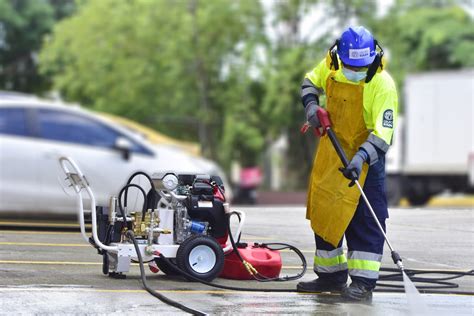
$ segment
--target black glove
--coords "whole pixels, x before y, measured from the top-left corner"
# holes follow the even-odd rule
[[[321,124],[317,115],[317,111],[319,107],[315,101],[311,102],[305,107],[306,119],[309,124],[313,127],[317,128],[321,127]]]
[[[359,179],[362,169],[363,164],[368,158],[368,154],[363,149],[359,149],[359,150],[354,156],[346,168],[341,168],[339,169],[342,173],[347,179],[351,180],[349,187],[352,187],[355,183],[355,181]]]

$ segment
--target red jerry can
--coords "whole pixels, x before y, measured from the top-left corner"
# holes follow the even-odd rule
[[[238,248],[238,250],[243,259],[251,264],[258,272],[261,275],[268,278],[275,278],[280,275],[282,264],[280,252],[276,250],[272,250],[252,245],[248,245],[246,248]],[[253,278],[242,263],[234,251],[230,254],[225,256],[224,267],[220,277],[229,279],[244,280],[251,280]]]

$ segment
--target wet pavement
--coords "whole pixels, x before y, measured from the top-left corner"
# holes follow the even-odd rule
[[[166,296],[202,312],[212,315],[275,315],[279,314],[290,315],[382,315],[386,316],[409,315],[410,311],[406,305],[406,298],[404,294],[395,294],[377,293],[374,297],[372,304],[362,304],[342,302],[337,295],[316,295],[289,293],[277,293],[272,294],[244,292],[240,293],[221,291],[208,292],[194,291],[185,292],[173,291],[162,291]],[[3,302],[10,302],[1,308],[3,312],[8,311],[9,315],[33,312],[37,314],[131,314],[135,313],[161,315],[177,315],[185,313],[159,302],[154,298],[144,291],[122,291],[118,292],[83,288],[48,288],[34,287],[26,289],[4,289],[0,290]],[[424,295],[423,298],[430,307],[430,315],[472,315],[472,297],[464,296]]]
[[[101,271],[101,258],[94,249],[84,243],[78,232],[50,231],[53,220],[45,221],[42,229],[38,228],[26,229],[20,226],[13,230],[7,230],[13,219],[0,221],[0,314],[134,314],[175,315],[184,313],[174,308],[166,305],[142,290],[137,265],[133,265],[125,280],[116,280],[103,275]],[[149,285],[167,296],[195,309],[214,315],[276,315],[410,315],[405,293],[375,293],[372,304],[343,303],[338,295],[283,293],[245,292],[227,291],[147,271]],[[472,269],[474,265],[474,211],[470,209],[393,209],[388,223],[388,235],[393,245],[401,255],[407,268],[464,271]],[[243,241],[274,242],[286,242],[301,248],[310,266],[314,252],[313,235],[304,216],[304,207],[268,207],[250,208],[238,207],[247,213],[247,221],[243,233]],[[474,292],[474,276],[453,281],[459,284],[459,288],[449,290],[452,294],[422,294],[430,310],[429,314],[450,315],[474,315],[474,296],[464,294]],[[217,279],[218,284],[256,288],[295,289],[297,281],[278,283],[258,283],[254,281],[236,281]],[[301,266],[296,255],[286,251],[282,253],[284,270],[282,274],[296,274]],[[392,268],[393,264],[386,248],[382,267]],[[310,268],[302,280],[310,280],[315,277]],[[41,222],[34,219],[29,226]]]

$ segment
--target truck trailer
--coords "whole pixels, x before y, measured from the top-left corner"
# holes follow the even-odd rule
[[[434,195],[445,191],[456,192],[473,192],[474,146],[473,128],[474,116],[474,69],[463,69],[452,71],[442,71],[411,74],[406,77],[402,102],[403,107],[394,136],[392,145],[387,155],[387,184],[389,203],[396,206],[401,197],[406,197],[411,205],[423,205]]]

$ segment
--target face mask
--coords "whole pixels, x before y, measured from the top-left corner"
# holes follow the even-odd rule
[[[367,72],[359,72],[355,71],[342,67],[342,71],[345,77],[350,81],[354,82],[358,82],[365,78],[367,74],[365,73]]]

